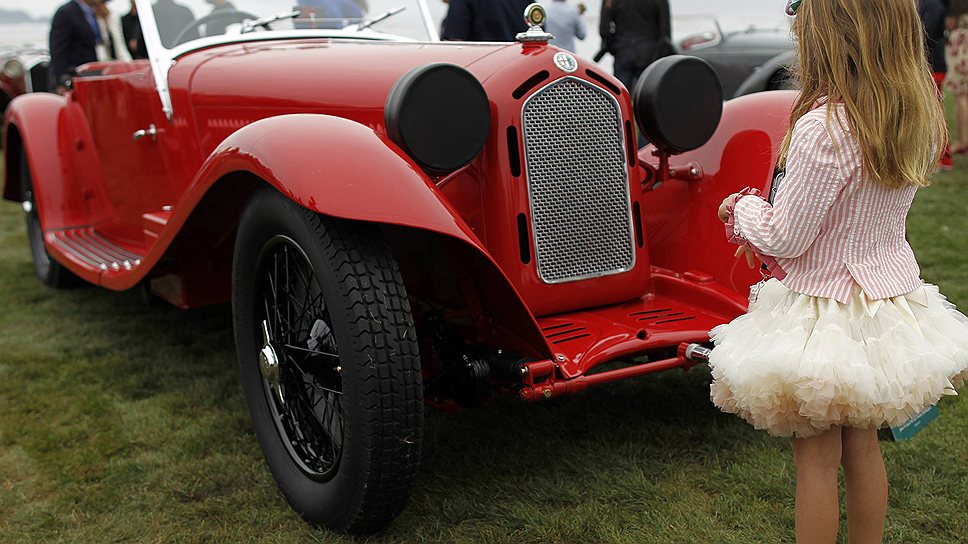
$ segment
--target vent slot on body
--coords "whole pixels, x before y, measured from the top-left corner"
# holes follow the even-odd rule
[[[513,177],[520,177],[521,173],[521,161],[519,147],[518,133],[515,127],[511,126],[507,130],[508,154],[510,171]]]
[[[600,84],[606,87],[610,90],[617,96],[621,96],[621,89],[608,80],[606,77],[590,69],[586,69],[586,75]]]
[[[520,99],[535,87],[550,77],[550,74],[546,69],[534,75],[523,83],[516,89],[512,92],[512,96],[516,99]]]
[[[587,328],[583,326],[570,323],[564,323],[542,329],[547,339],[553,344],[557,345],[584,338],[592,336],[587,332]]]
[[[670,308],[664,308],[660,309],[652,310],[630,313],[629,316],[637,321],[652,325],[659,325],[696,319],[696,317],[681,311],[676,311]]]
[[[525,166],[530,201],[535,260],[539,277],[546,283],[561,283],[621,273],[633,269],[635,254],[627,166],[625,130],[617,101],[604,90],[580,79],[569,77],[554,82],[528,98],[523,108],[523,137],[525,144]]]

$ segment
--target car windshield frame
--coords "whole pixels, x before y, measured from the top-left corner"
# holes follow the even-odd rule
[[[152,0],[135,0],[138,10],[139,20],[155,83],[166,119],[171,122],[174,115],[168,82],[168,73],[179,57],[197,50],[223,44],[251,42],[270,40],[293,40],[311,38],[329,38],[380,41],[404,41],[419,42],[423,41],[409,37],[384,33],[373,27],[358,30],[358,24],[350,24],[341,28],[309,28],[278,30],[263,30],[241,33],[236,32],[192,39],[168,48],[163,44],[152,6]],[[436,42],[440,40],[438,30],[425,0],[400,0],[400,4],[409,8],[416,7],[427,36],[426,42]],[[372,17],[380,16],[379,12],[369,14]]]

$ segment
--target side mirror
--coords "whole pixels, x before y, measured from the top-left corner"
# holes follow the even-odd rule
[[[638,125],[645,136],[656,146],[660,160],[658,182],[669,179],[668,157],[696,149],[708,142],[718,127],[723,111],[723,89],[717,74],[707,62],[697,57],[674,55],[659,60],[650,65],[641,76],[633,92],[633,102]]]

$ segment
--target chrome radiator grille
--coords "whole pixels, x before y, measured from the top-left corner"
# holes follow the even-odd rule
[[[538,275],[545,283],[558,283],[614,274],[630,270],[634,263],[634,249],[623,129],[618,102],[604,90],[575,78],[565,78],[549,85],[528,99],[523,108],[523,128],[527,174]]]

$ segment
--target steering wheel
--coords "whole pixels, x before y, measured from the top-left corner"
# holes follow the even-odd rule
[[[255,20],[259,17],[249,12],[233,9],[225,9],[204,16],[188,24],[177,36],[173,45],[179,45],[188,41],[202,37],[200,33],[201,27],[217,21],[222,23],[226,27],[232,24],[240,24],[247,20]],[[268,30],[268,24],[264,25]]]

